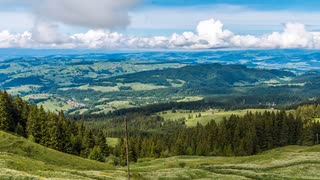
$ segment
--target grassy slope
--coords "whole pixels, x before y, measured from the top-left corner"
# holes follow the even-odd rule
[[[133,179],[233,179],[320,179],[320,146],[307,147],[291,146],[275,149],[255,156],[241,157],[205,157],[191,156],[173,157],[160,159],[150,160],[145,159],[144,162],[137,163],[132,165],[132,173]],[[125,168],[115,167],[105,163],[101,163],[58,152],[41,146],[26,140],[0,131],[0,179],[44,179],[48,178],[63,179],[125,179]],[[185,162],[185,168],[179,167]]]
[[[255,156],[241,157],[206,157],[190,156],[174,157],[154,160],[137,164],[133,167],[133,172],[138,172],[148,178],[165,176],[169,179],[320,179],[320,146],[307,147],[295,146],[287,146],[289,147],[279,148]],[[186,165],[183,169],[178,167],[183,161]]]
[[[77,179],[84,179],[88,178],[95,179],[104,179],[101,177],[106,177],[111,175],[114,176],[114,172],[112,172],[115,168],[109,165],[89,160],[66,154],[53,150],[44,147],[19,137],[9,134],[0,131],[0,179],[5,179],[11,176],[17,179],[22,179],[22,177],[35,178],[54,178]]]

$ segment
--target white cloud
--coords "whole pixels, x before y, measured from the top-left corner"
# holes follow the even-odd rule
[[[129,25],[130,20],[128,12],[137,2],[136,0],[33,0],[34,8],[35,12],[40,18],[44,18],[63,23],[69,25],[92,28],[105,28],[109,29],[118,28],[124,28]]]
[[[260,37],[257,37],[249,35],[245,36],[237,35],[231,38],[231,44],[237,47],[252,48],[301,48],[320,49],[320,36],[319,32],[310,32],[306,30],[305,25],[298,23],[286,23],[285,27],[283,32],[274,32],[268,35],[264,35]]]
[[[200,21],[197,27],[197,32],[200,39],[207,41],[209,46],[223,46],[228,45],[224,43],[226,43],[226,39],[229,39],[233,34],[231,31],[227,30],[223,30],[223,24],[219,21],[220,20],[216,21],[213,19],[209,19],[211,20],[201,21]]]
[[[58,25],[54,24],[52,24],[42,21],[37,21],[31,31],[32,37],[33,40],[41,44],[61,44],[65,43],[69,41],[69,37],[68,37],[64,35],[59,32]]]
[[[14,34],[7,31],[0,32],[0,47],[23,47],[46,48],[78,48],[101,49],[130,48],[135,49],[143,48],[148,49],[156,48],[167,49],[187,49],[228,48],[301,48],[320,49],[320,32],[311,32],[306,29],[305,25],[297,23],[286,23],[282,32],[276,32],[259,36],[249,35],[239,35],[225,29],[221,21],[212,19],[203,21],[199,22],[195,32],[186,32],[179,34],[175,33],[170,36],[158,36],[148,37],[128,35],[104,30],[90,30],[85,33],[80,33],[67,36],[59,33],[57,25],[38,22],[31,32]]]
[[[22,48],[27,48],[31,46],[32,46],[31,33],[27,32],[26,32],[19,34],[12,34],[8,31],[4,30],[5,31],[0,31],[0,48],[11,48],[15,47]]]

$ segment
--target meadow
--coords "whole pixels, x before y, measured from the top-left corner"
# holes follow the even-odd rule
[[[223,120],[223,118],[228,118],[232,115],[242,116],[249,112],[255,113],[256,112],[262,113],[266,111],[273,111],[275,112],[279,110],[269,109],[253,109],[233,110],[228,111],[221,109],[210,109],[208,110],[201,111],[187,110],[175,110],[165,111],[157,113],[155,114],[164,118],[164,120],[174,120],[185,119],[186,125],[189,126],[196,126],[198,122],[199,123],[203,125],[205,125],[211,121],[213,120],[217,122],[219,122]]]
[[[168,179],[172,180],[185,179],[185,180],[192,179],[319,179],[320,173],[318,170],[320,167],[320,145],[307,147],[303,146],[289,146],[270,150],[254,156],[236,157],[222,157],[180,156],[156,159],[139,159],[137,163],[131,165],[131,172],[132,179],[144,179],[148,180],[161,179]],[[20,137],[0,131],[0,179],[93,179],[126,179],[126,168],[112,165],[110,161],[103,163],[82,158],[75,156],[62,153],[42,146]]]

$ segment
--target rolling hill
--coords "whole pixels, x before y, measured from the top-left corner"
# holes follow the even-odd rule
[[[19,137],[0,131],[0,179],[31,179],[52,178],[75,179],[104,179],[109,176],[115,177],[114,173],[115,167],[109,165],[67,154],[47,148],[27,140],[25,138]]]
[[[259,95],[259,99],[248,97],[245,103],[257,105],[261,103],[266,104],[274,102],[280,105],[286,105],[303,101],[320,96],[318,92],[314,91],[319,85],[316,80],[320,77],[318,72],[306,72],[312,68],[303,70],[292,68],[295,64],[288,59],[288,67],[284,64],[272,66],[273,70],[268,66],[261,64],[261,60],[256,60],[246,52],[233,52],[237,55],[230,54],[230,52],[200,52],[195,54],[173,53],[147,53],[93,54],[34,56],[24,56],[6,59],[0,62],[0,89],[5,89],[11,94],[18,94],[26,100],[33,103],[44,106],[47,110],[56,111],[62,110],[69,114],[107,113],[119,109],[144,106],[152,104],[210,99],[226,103],[230,103],[239,97],[243,102],[243,96],[254,96]],[[280,57],[285,58],[281,56],[270,60],[271,65],[278,62]],[[264,57],[266,52],[253,52],[253,54]],[[242,65],[242,60],[249,58],[253,59]],[[289,55],[296,52],[288,51]],[[273,56],[280,52],[274,52]],[[310,58],[314,56],[310,53]],[[311,66],[315,62],[310,62]]]
[[[184,156],[155,159],[140,159],[138,163],[132,165],[132,178],[135,179],[231,179],[320,179],[320,173],[318,170],[320,167],[320,146],[305,147],[301,146],[289,146],[275,149],[254,156],[238,157],[216,157]],[[126,179],[125,167],[116,167],[106,163],[102,163],[85,159],[55,151],[44,147],[17,136],[0,131],[0,179]]]

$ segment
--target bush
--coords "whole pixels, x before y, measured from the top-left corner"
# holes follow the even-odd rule
[[[120,86],[119,89],[121,91],[125,91],[134,90],[129,86]]]
[[[119,157],[113,157],[113,164],[114,166],[118,166],[121,165],[121,161]]]
[[[179,164],[178,164],[180,168],[184,168],[186,165],[186,163],[184,162],[179,162]]]

